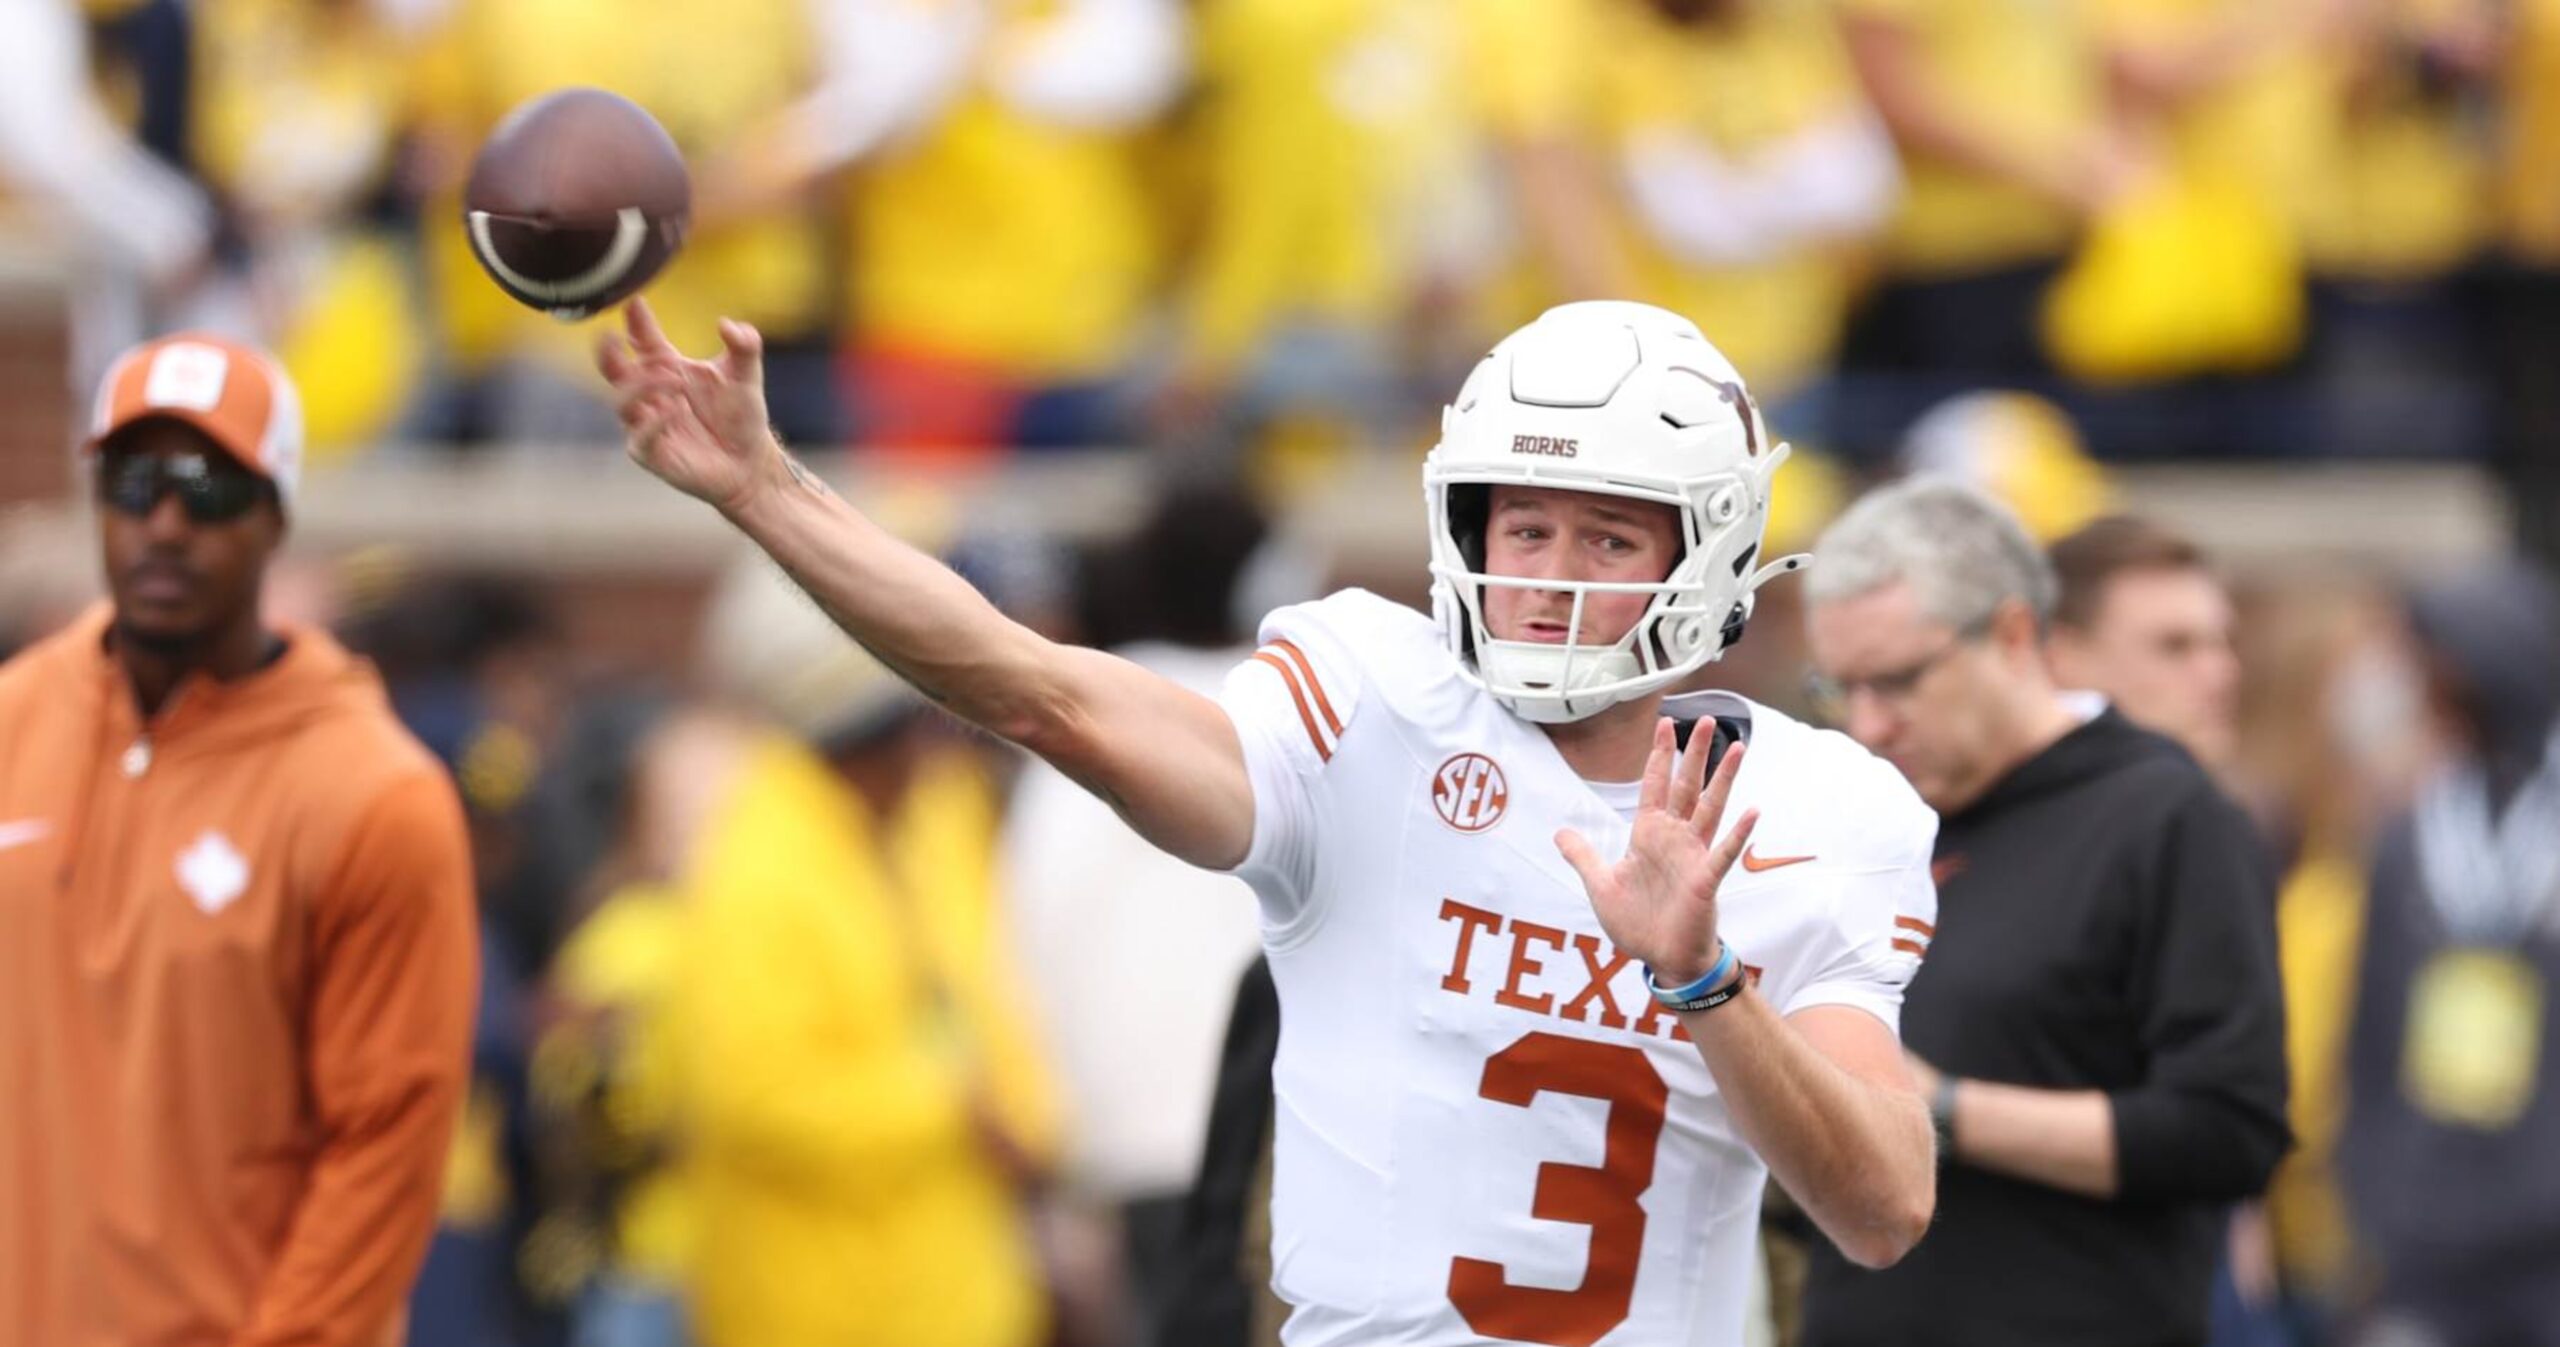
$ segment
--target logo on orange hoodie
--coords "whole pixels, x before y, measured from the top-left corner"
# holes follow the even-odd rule
[[[200,909],[209,915],[218,913],[237,899],[247,888],[250,876],[248,863],[228,839],[216,831],[208,830],[178,856],[175,877]]]

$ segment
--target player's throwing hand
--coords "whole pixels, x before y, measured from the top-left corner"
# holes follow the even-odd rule
[[[1715,837],[1746,748],[1739,742],[1732,744],[1700,790],[1714,733],[1712,723],[1701,723],[1675,761],[1674,723],[1668,717],[1658,721],[1626,853],[1615,865],[1605,864],[1578,830],[1561,829],[1554,840],[1580,876],[1602,928],[1619,950],[1632,953],[1652,967],[1663,985],[1680,985],[1702,976],[1716,959],[1717,919],[1716,898],[1722,880],[1746,847],[1759,815],[1749,810],[1719,841]]]
[[[750,324],[724,318],[718,325],[724,352],[715,360],[688,359],[671,344],[644,300],[634,299],[625,308],[628,340],[609,331],[598,346],[598,367],[613,389],[630,456],[662,480],[727,512],[731,511],[784,457],[769,428],[761,371],[762,337]]]

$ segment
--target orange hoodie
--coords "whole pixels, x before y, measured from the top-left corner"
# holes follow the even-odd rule
[[[188,679],[147,725],[104,641],[104,608],[0,667],[0,1347],[383,1347],[401,1340],[405,1297],[432,1231],[441,1169],[466,1074],[477,952],[468,846],[458,799],[438,763],[396,724],[376,675],[320,632],[294,629],[278,661],[231,684]]]

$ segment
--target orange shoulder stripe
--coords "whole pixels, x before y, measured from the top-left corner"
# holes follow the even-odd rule
[[[1312,694],[1326,724],[1337,739],[1343,732],[1343,727],[1309,661],[1301,649],[1292,642],[1284,638],[1275,640],[1271,647],[1279,650],[1297,666]]]
[[[1253,659],[1267,664],[1277,670],[1287,686],[1303,725],[1319,754],[1320,760],[1329,761],[1332,751],[1321,731],[1304,691],[1301,687],[1297,672],[1287,661],[1266,648],[1256,652]]]

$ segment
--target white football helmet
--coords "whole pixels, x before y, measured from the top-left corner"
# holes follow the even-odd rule
[[[1667,686],[1715,659],[1740,636],[1761,584],[1808,561],[1798,554],[1754,568],[1767,515],[1770,481],[1790,450],[1772,441],[1738,373],[1690,321],[1641,303],[1604,301],[1558,306],[1505,339],[1478,365],[1443,415],[1441,437],[1424,462],[1424,482],[1431,536],[1434,614],[1470,674],[1508,709],[1535,723],[1569,722]],[[1660,583],[1527,580],[1485,573],[1485,537],[1491,488],[1506,483],[1580,490],[1673,505],[1682,519],[1684,550]],[[1484,623],[1482,592],[1503,585],[1572,594],[1572,633],[1579,637],[1584,600],[1594,592],[1649,592],[1653,601],[1627,635],[1610,646],[1494,640]]]

